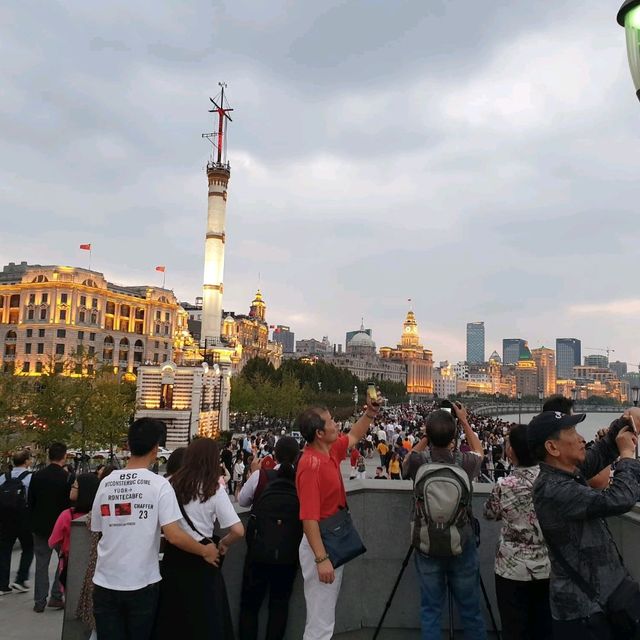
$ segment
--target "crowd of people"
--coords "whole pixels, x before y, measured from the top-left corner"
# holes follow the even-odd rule
[[[456,402],[384,408],[379,397],[369,397],[363,414],[353,423],[337,423],[325,407],[311,407],[296,419],[294,437],[272,428],[240,434],[221,448],[216,441],[200,437],[172,453],[163,476],[152,470],[167,432],[163,422],[145,417],[132,423],[127,436],[131,455],[124,469],[100,468],[97,472],[76,474],[65,466],[66,445],[53,442],[48,451],[49,465],[32,475],[29,450],[15,451],[12,470],[0,477],[0,596],[30,592],[29,573],[35,556],[34,612],[64,608],[72,521],[84,516],[91,535],[91,548],[76,613],[98,639],[235,638],[257,640],[259,611],[268,593],[266,639],[284,638],[295,577],[301,570],[306,608],[304,640],[330,640],[345,565],[366,551],[348,510],[342,464],[351,469],[347,477],[367,479],[367,459],[376,458],[375,479],[413,480],[413,510],[409,517],[414,565],[420,587],[422,640],[440,639],[442,610],[448,590],[457,606],[467,639],[484,640],[487,636],[483,613],[478,554],[478,522],[472,508],[473,481],[495,481],[481,515],[503,522],[495,560],[495,586],[504,640],[590,639],[607,640],[639,637],[640,590],[625,568],[607,528],[605,518],[627,512],[640,498],[640,462],[635,458],[640,409],[628,410],[588,445],[575,429],[585,415],[572,413],[571,400],[553,396],[527,426],[475,415]],[[230,548],[244,538],[246,546],[238,621],[234,625],[221,566]],[[11,555],[16,540],[20,542],[21,554],[14,581],[10,581]],[[233,504],[252,509],[244,526]],[[53,553],[58,559],[54,580],[49,582],[49,563]]]

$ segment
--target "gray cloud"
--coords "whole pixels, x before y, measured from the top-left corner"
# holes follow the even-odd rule
[[[167,282],[183,300],[197,296],[201,280],[206,203],[205,165],[208,149],[200,134],[213,128],[207,97],[216,93],[218,79],[227,81],[235,112],[228,142],[232,171],[228,212],[225,308],[246,309],[260,280],[269,306],[269,322],[291,323],[299,337],[328,335],[337,342],[364,317],[379,344],[396,344],[409,297],[413,298],[424,341],[438,360],[463,358],[465,322],[486,320],[489,353],[504,336],[518,335],[551,345],[557,334],[581,336],[587,343],[612,343],[619,358],[640,361],[628,300],[638,299],[634,275],[637,262],[637,108],[626,64],[623,33],[614,20],[615,9],[591,0],[579,8],[566,0],[544,8],[529,2],[330,1],[318,4],[279,0],[267,3],[201,1],[188,3],[114,2],[100,9],[67,1],[38,6],[26,2],[2,9],[3,24],[11,25],[0,42],[2,99],[0,106],[0,209],[4,224],[0,259],[83,264],[77,244],[92,241],[95,266],[119,282],[156,282],[155,264],[167,264]]]

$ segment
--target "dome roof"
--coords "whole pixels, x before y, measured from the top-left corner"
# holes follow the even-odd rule
[[[367,333],[363,332],[358,332],[349,340],[348,345],[350,347],[368,347],[375,348],[375,344],[373,340]]]
[[[489,361],[494,361],[497,363],[501,363],[501,358],[499,354],[494,350],[490,357],[489,356]]]

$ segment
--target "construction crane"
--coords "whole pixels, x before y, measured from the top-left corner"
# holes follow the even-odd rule
[[[597,351],[606,352],[607,356],[607,360],[610,361],[610,353],[615,353],[615,349],[609,347],[603,348],[591,348],[585,347],[586,350],[593,351]]]

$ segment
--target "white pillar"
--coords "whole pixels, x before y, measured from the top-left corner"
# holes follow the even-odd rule
[[[207,169],[208,183],[208,207],[207,226],[205,244],[205,255],[202,322],[200,343],[202,347],[208,347],[219,343],[222,314],[222,307],[226,210],[227,188],[230,172],[228,168],[222,166],[210,164]]]

